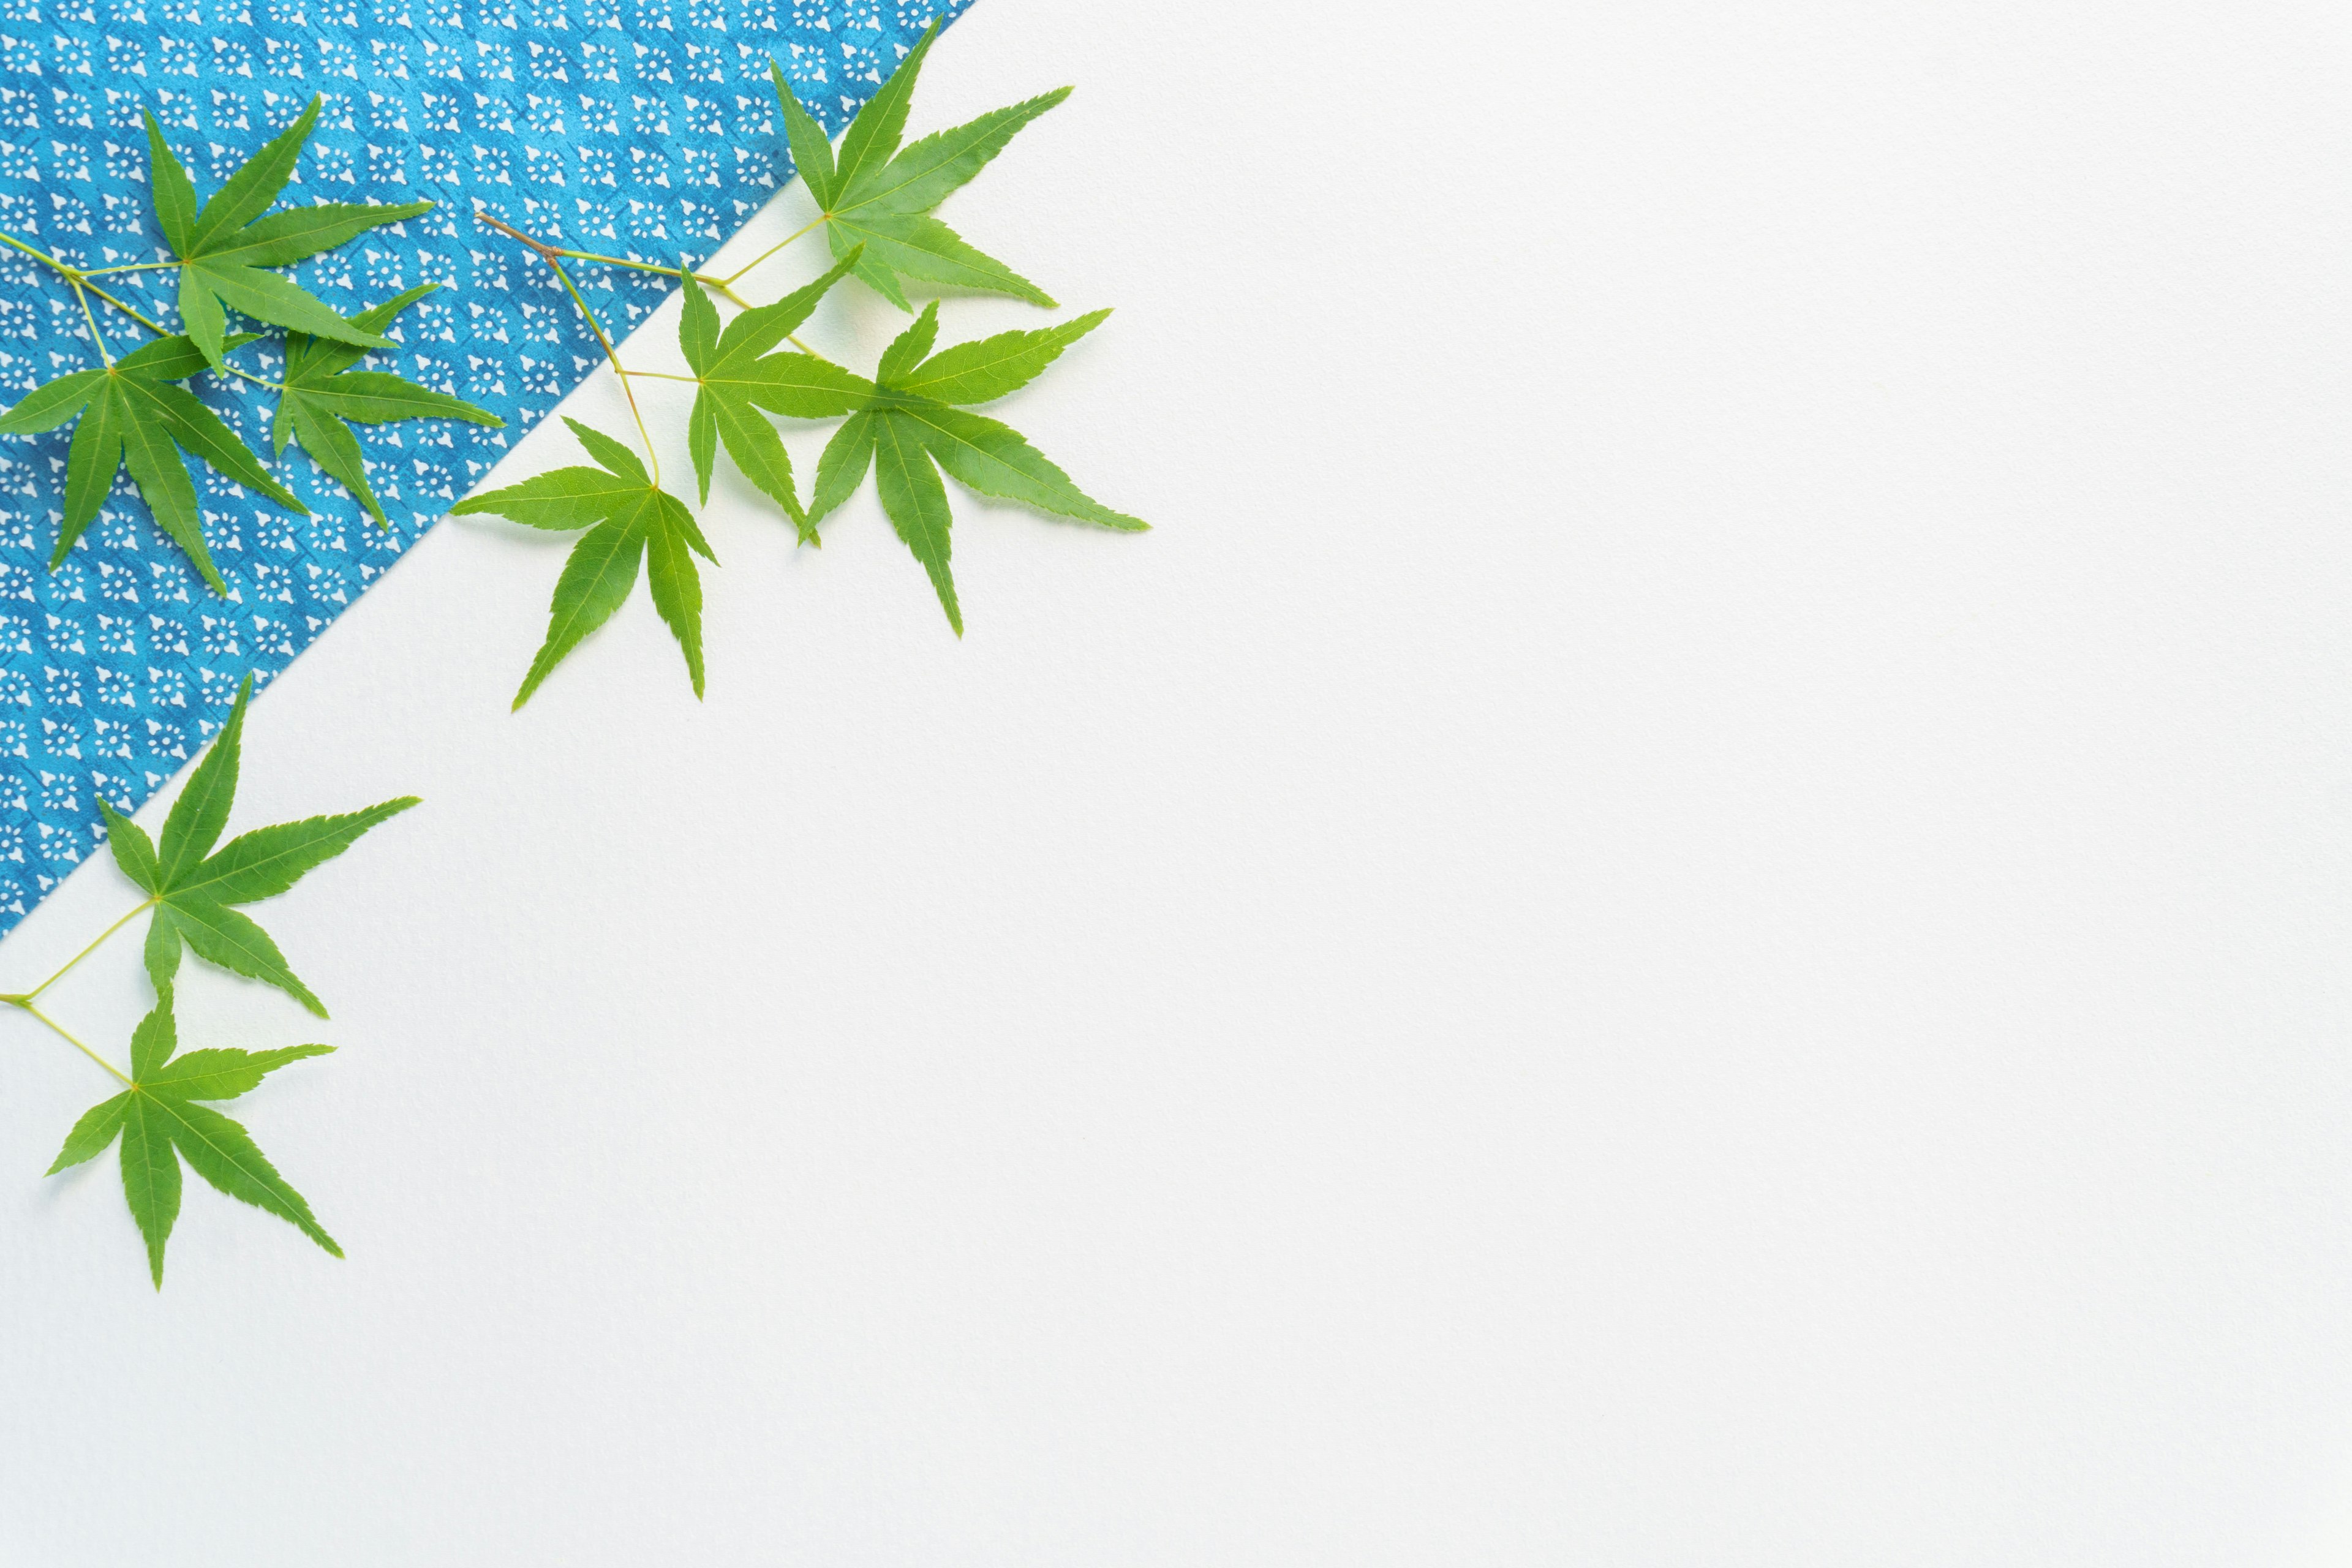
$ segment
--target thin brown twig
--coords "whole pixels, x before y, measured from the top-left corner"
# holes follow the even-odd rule
[[[653,484],[659,487],[659,459],[632,388],[630,375],[619,363],[614,343],[562,265],[562,252],[481,210],[475,214],[478,220],[518,240],[539,255],[554,271],[592,330],[614,371],[630,407],[651,467]]]
[[[677,269],[645,261],[548,245],[485,213],[477,213],[478,219],[522,242],[548,259],[570,258],[667,275],[674,274]],[[751,309],[751,305],[729,286],[731,280],[697,272],[690,275],[698,282],[716,290],[740,309]]]

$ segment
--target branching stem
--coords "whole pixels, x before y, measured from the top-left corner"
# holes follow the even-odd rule
[[[670,276],[676,276],[677,269],[643,261],[566,248],[549,247],[547,250],[554,256]],[[730,286],[730,280],[698,273],[690,274],[696,281],[717,290],[740,309],[751,309],[750,302],[740,297]]]
[[[44,251],[4,232],[0,232],[0,240],[69,278],[77,275],[76,269]]]
[[[116,921],[65,964],[22,998],[26,1004],[37,998],[61,979],[125,924],[154,906],[160,900],[152,896]]]
[[[28,993],[0,994],[0,1003],[14,1006],[34,1016],[129,1088],[132,1080],[37,1006],[37,999],[131,921],[152,908],[159,900],[152,896],[116,921],[57,971]]]
[[[478,221],[517,240],[541,257],[556,274],[592,330],[622,385],[658,483],[658,460],[646,424],[629,384],[633,379],[659,379],[698,384],[699,377],[625,368],[620,363],[614,345],[562,263],[566,258],[676,276],[680,270],[630,258],[614,257],[550,245],[485,212],[476,212]],[[724,279],[698,272],[687,275],[713,289],[741,309],[752,308],[730,287],[739,278],[825,220],[822,216]],[[803,353],[823,358],[794,334],[786,336]]]
[[[159,337],[173,336],[170,330],[91,280],[97,277],[124,272],[180,266],[178,261],[139,264],[96,269],[79,269],[2,231],[0,240],[43,263],[61,275],[75,291],[103,359],[110,367],[114,362],[99,331],[83,295],[84,289]],[[283,384],[224,363],[216,368],[266,388],[283,391]]]
[[[76,299],[81,310],[94,342],[100,353],[102,360],[110,368],[113,365],[114,360],[98,327],[94,314],[90,310],[85,291],[87,286],[79,278],[68,279]]]
[[[619,363],[615,346],[561,261],[562,257],[578,253],[563,251],[536,239],[485,212],[476,212],[478,220],[523,243],[540,256],[556,274],[594,334],[617,378],[628,404],[646,452],[655,486],[660,485],[658,457],[630,384],[630,374]]]
[[[832,214],[825,212],[781,241],[726,279],[725,282],[730,285],[798,239],[830,220]]]
[[[679,269],[634,258],[616,257],[546,244],[485,213],[477,213],[478,219],[519,240],[551,261],[556,258],[574,259],[675,277]],[[750,302],[740,297],[730,286],[733,279],[694,272],[695,280],[719,292],[740,309],[751,309]]]
[[[97,285],[87,281],[89,274],[84,274],[78,287],[85,289],[159,336],[173,335],[169,330]],[[271,390],[283,391],[283,384],[252,374],[224,362],[217,368],[236,376]]]
[[[160,900],[152,896],[116,921],[66,963],[28,993],[0,994],[0,1004],[14,1006],[34,1016],[129,1088],[132,1080],[37,1007],[37,999],[131,921],[152,908]]]
[[[86,275],[76,280],[76,287],[87,289],[115,309],[159,336],[173,335],[169,330],[105,289],[89,281]]]
[[[114,1077],[127,1088],[132,1086],[132,1079],[34,1005],[29,997],[11,997],[1,998],[30,1014]]]

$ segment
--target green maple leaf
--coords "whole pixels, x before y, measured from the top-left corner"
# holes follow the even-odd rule
[[[803,321],[828,289],[856,265],[860,251],[856,248],[821,279],[772,305],[748,310],[719,331],[716,309],[690,271],[680,270],[684,294],[679,342],[699,385],[688,422],[688,443],[697,475],[699,503],[708,504],[710,470],[719,443],[747,478],[782,506],[804,542],[815,542],[815,533],[795,492],[789,454],[761,410],[803,419],[838,416],[861,406],[873,392],[871,383],[829,362],[797,351],[771,353]]]
[[[964,407],[1001,397],[1025,384],[1111,313],[1101,310],[1054,328],[999,334],[931,353],[938,327],[936,301],[882,353],[867,403],[842,425],[820,456],[809,514],[812,526],[858,489],[869,467],[875,469],[878,497],[897,532],[925,568],[957,635],[963,626],[950,568],[951,519],[940,468],[976,493],[1018,502],[1035,510],[1120,531],[1144,531],[1149,524],[1092,500],[1016,430]]]
[[[232,713],[167,816],[160,846],[101,798],[99,804],[118,866],[150,896],[154,911],[145,947],[145,963],[159,994],[168,995],[185,946],[216,966],[276,985],[322,1018],[327,1009],[294,973],[268,933],[236,907],[285,892],[308,871],[341,852],[374,826],[420,803],[416,797],[402,797],[352,813],[320,816],[252,830],[213,850],[227,823],[240,766],[241,731],[252,685],[249,675],[242,685]]]
[[[417,418],[448,418],[502,427],[500,417],[450,395],[438,393],[389,373],[352,369],[369,351],[360,344],[298,332],[288,334],[285,380],[273,426],[274,451],[281,458],[290,439],[365,506],[382,528],[389,522],[366,478],[364,462],[350,423],[380,423]],[[382,333],[409,306],[436,291],[440,285],[427,282],[349,319],[351,326],[362,333]]]
[[[333,1047],[313,1044],[258,1052],[217,1047],[178,1054],[172,991],[167,984],[131,1037],[131,1076],[126,1090],[88,1110],[72,1128],[48,1175],[90,1160],[121,1139],[121,1167],[127,1204],[145,1242],[153,1284],[160,1290],[166,1245],[179,1212],[182,1190],[181,1157],[218,1191],[288,1220],[335,1258],[343,1251],[314,1217],[307,1202],[269,1163],[243,1126],[201,1102],[235,1099],[256,1088],[266,1075],[293,1061],[328,1053]]]
[[[181,258],[179,303],[184,331],[214,367],[222,365],[226,308],[298,331],[371,349],[392,346],[388,339],[352,323],[275,269],[334,247],[372,228],[431,211],[432,202],[386,205],[323,204],[263,216],[293,175],[300,151],[319,115],[321,100],[315,96],[295,123],[249,158],[199,210],[189,174],[164,141],[152,112],[147,115],[153,211],[173,254]]]
[[[572,648],[614,613],[634,587],[641,560],[645,562],[655,606],[680,645],[698,699],[704,691],[699,574],[689,552],[718,563],[688,508],[659,487],[640,460],[623,444],[567,416],[564,421],[602,468],[568,467],[463,501],[452,513],[489,513],[551,531],[587,529],[572,552],[553,594],[548,634],[512,703],[518,710]]]
[[[201,458],[223,476],[301,515],[309,509],[267,472],[234,431],[178,383],[205,368],[205,356],[187,336],[158,339],[101,369],[69,373],[36,388],[0,418],[0,433],[26,434],[54,427],[80,416],[67,458],[63,519],[49,565],[54,570],[97,514],[121,467],[126,467],[158,525],[184,550],[215,593],[228,592],[203,539],[198,497],[181,451]],[[222,344],[229,349],[252,342],[254,334],[237,334]]]
[[[898,276],[1008,295],[1051,308],[1055,301],[1003,263],[972,247],[931,213],[943,199],[973,178],[1023,127],[1068,97],[1068,87],[981,116],[967,124],[925,137],[901,150],[899,145],[920,66],[941,25],[937,21],[846,128],[836,155],[819,124],[798,101],[772,60],[772,75],[797,170],[817,203],[835,257],[863,246],[856,275],[903,310],[910,310]]]

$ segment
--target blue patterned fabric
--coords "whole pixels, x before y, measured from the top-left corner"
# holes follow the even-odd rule
[[[821,121],[836,132],[934,19],[971,0],[0,0],[0,228],[79,267],[164,258],[149,200],[142,110],[152,109],[205,196],[319,93],[323,113],[280,206],[320,201],[439,201],[426,217],[376,230],[296,269],[299,281],[347,314],[427,279],[446,285],[394,329],[403,346],[370,362],[499,413],[505,430],[440,421],[357,427],[390,532],[292,447],[279,471],[314,514],[291,515],[193,463],[208,541],[231,593],[219,598],[154,525],[125,476],[65,563],[50,574],[70,428],[0,442],[0,930],[4,933],[102,841],[95,797],[133,808],[197,752],[250,668],[260,684],[283,668],[599,362],[595,342],[541,264],[472,219],[478,208],[564,246],[673,264],[707,258],[790,174],[768,71],[772,58]],[[0,403],[98,359],[69,291],[53,272],[12,251],[0,255]],[[585,265],[575,276],[616,337],[660,305],[671,285],[655,275]],[[264,454],[273,395],[246,381],[204,374],[195,392]],[[118,292],[150,316],[176,326],[174,273],[123,273]],[[126,318],[102,313],[100,327],[118,353],[149,338]],[[283,368],[270,339],[236,361],[266,375]]]

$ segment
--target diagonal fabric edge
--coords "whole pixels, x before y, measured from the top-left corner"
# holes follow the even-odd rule
[[[0,0],[0,226],[81,267],[161,258],[149,197],[142,110],[152,110],[205,196],[319,92],[327,105],[280,205],[436,198],[436,212],[375,231],[294,269],[299,282],[349,313],[429,280],[444,287],[408,312],[374,363],[498,413],[506,428],[426,423],[377,426],[362,438],[390,531],[291,448],[275,470],[312,509],[300,518],[192,464],[208,537],[230,594],[213,595],[121,480],[63,565],[46,570],[61,514],[66,430],[0,442],[0,936],[103,843],[97,797],[133,810],[163,787],[219,727],[247,671],[265,688],[600,362],[594,341],[558,289],[541,288],[520,247],[488,243],[470,217],[476,206],[579,248],[693,266],[717,251],[791,176],[768,61],[835,135],[936,17],[960,16],[971,0],[106,0],[52,8],[51,0]],[[98,359],[68,292],[30,258],[0,253],[0,403]],[[578,280],[620,338],[655,311],[674,285],[660,275],[587,267]],[[206,374],[190,384],[205,404],[265,453],[271,396],[249,383]],[[167,325],[177,321],[169,273],[124,273],[125,298]]]

